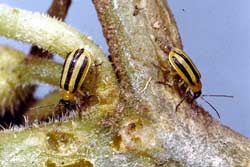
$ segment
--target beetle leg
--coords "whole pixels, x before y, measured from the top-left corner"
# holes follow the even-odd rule
[[[191,90],[189,89],[191,88],[187,87],[185,93],[186,94]]]
[[[171,71],[170,74],[171,76],[175,76],[179,74],[175,71]]]
[[[88,94],[86,93],[79,89],[79,90],[76,91],[82,96],[86,96]]]
[[[165,81],[156,81],[157,84],[167,85],[167,86],[171,87],[174,86],[170,83]]]
[[[175,110],[176,112],[178,108],[183,102],[186,98],[187,96],[187,94],[185,94],[181,100],[176,106]]]
[[[76,107],[77,112],[80,116],[81,111],[82,111],[80,106],[77,102]]]
[[[104,62],[99,62],[101,63],[94,64],[94,67],[98,67],[102,65],[103,63]]]
[[[184,81],[183,79],[182,81],[178,83],[178,87],[182,87],[185,82]],[[184,92],[188,92],[189,90],[189,88],[186,88],[188,89]]]

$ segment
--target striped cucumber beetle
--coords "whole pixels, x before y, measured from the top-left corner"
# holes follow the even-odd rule
[[[80,89],[87,75],[90,68],[91,62],[91,58],[90,53],[83,48],[80,49],[76,49],[67,55],[64,62],[60,80],[60,87],[62,90],[62,97],[59,101],[59,102],[56,106],[57,108],[58,106],[61,111],[61,107],[65,107],[63,109],[67,111],[67,110],[71,111],[73,110],[80,109],[79,105],[76,104],[75,95],[76,92],[80,92],[78,93],[83,94],[80,90]],[[36,108],[42,108],[56,105],[52,104],[50,105],[35,107]]]
[[[173,47],[172,47],[169,53],[169,54],[168,58],[171,65],[180,77],[182,80],[181,86],[184,83],[188,84],[187,85],[186,94],[176,107],[176,111],[180,105],[185,99],[187,96],[187,92],[190,92],[190,89],[192,92],[193,100],[197,99],[199,96],[204,101],[211,107],[215,110],[219,118],[220,118],[219,112],[218,112],[214,106],[205,99],[204,100],[204,96],[226,97],[232,98],[234,96],[222,95],[202,95],[202,84],[200,80],[201,76],[201,75],[198,69],[186,53],[180,49]]]
[[[59,102],[59,106],[61,104],[67,109],[71,110],[75,110],[77,105],[75,103],[75,96],[74,94],[76,91],[81,92],[80,89],[85,79],[90,67],[91,62],[91,58],[90,53],[85,50],[86,49],[80,48],[82,49],[77,49],[70,53],[66,58],[63,66],[62,75],[61,73],[60,87],[62,90],[62,98]]]
[[[187,90],[186,91],[187,93],[190,89],[192,90],[194,99],[198,98],[201,94],[202,84],[200,80],[201,76],[201,75],[197,68],[193,63],[191,59],[181,50],[177,48],[172,48],[169,54],[169,61],[171,65],[175,70],[181,78],[188,86]]]

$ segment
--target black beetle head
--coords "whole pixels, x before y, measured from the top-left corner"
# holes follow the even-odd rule
[[[194,92],[193,98],[196,99],[199,97],[201,97],[199,96],[203,93],[200,91],[196,92]]]

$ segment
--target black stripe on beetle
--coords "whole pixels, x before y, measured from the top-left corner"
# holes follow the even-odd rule
[[[73,72],[73,71],[75,67],[75,65],[78,59],[84,51],[84,49],[78,49],[74,54],[73,58],[71,59],[73,60],[68,60],[68,59],[65,61],[71,61],[69,68],[66,75],[67,75],[66,78],[66,80],[64,84],[64,89],[68,91],[69,91],[69,85]]]
[[[178,67],[183,73],[186,77],[191,85],[194,85],[194,83],[191,78],[191,77],[185,68],[178,60],[176,57],[173,57],[173,59],[175,63]]]
[[[179,55],[179,56],[185,60],[185,61],[189,66],[193,73],[197,79],[197,83],[199,81],[200,77],[196,70],[195,70],[193,62],[190,62],[190,61],[186,56],[181,53],[179,53],[175,51],[174,50],[175,53]]]
[[[77,90],[79,83],[83,74],[85,69],[88,62],[88,61],[87,57],[85,57],[79,72],[76,79],[74,86],[74,88],[72,92],[73,93]]]

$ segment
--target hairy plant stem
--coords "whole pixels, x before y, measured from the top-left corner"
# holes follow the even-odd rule
[[[93,63],[91,67],[91,71],[96,71],[94,76],[91,78],[95,78],[95,84],[86,82],[86,87],[92,87],[89,93],[95,93],[99,100],[99,104],[103,104],[104,108],[108,109],[111,113],[115,108],[117,104],[119,95],[119,90],[114,72],[113,71],[111,64],[103,53],[96,44],[93,43],[88,37],[81,34],[73,28],[58,20],[57,19],[48,17],[48,16],[30,12],[23,10],[9,7],[4,5],[0,5],[0,35],[22,41],[32,43],[32,44],[45,49],[53,53],[56,53],[64,57],[73,50],[77,48],[84,48],[90,52]],[[54,77],[53,81],[57,80],[57,82],[52,82],[58,84],[59,82],[58,71],[56,70],[50,77]],[[97,68],[95,64],[101,64]],[[28,79],[32,81],[32,78]],[[41,73],[43,75],[47,74]],[[93,84],[95,86],[93,89]],[[88,88],[85,89],[89,90]]]
[[[59,19],[63,21],[65,21],[64,20],[66,16],[71,3],[71,0],[53,0],[53,1],[50,7],[47,12],[49,16],[58,18]],[[43,48],[39,48],[36,46],[32,46],[29,56],[34,56],[38,57],[51,58],[53,55],[47,51],[42,49]]]

